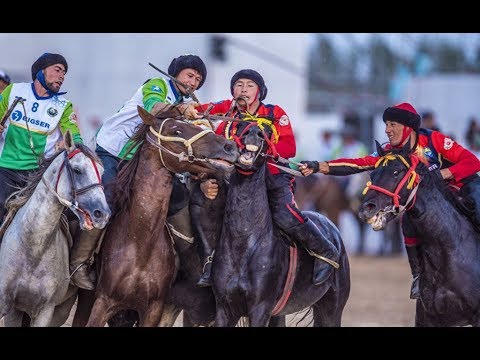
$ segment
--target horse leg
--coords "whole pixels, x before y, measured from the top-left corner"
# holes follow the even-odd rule
[[[22,327],[23,323],[23,318],[24,314],[26,315],[23,311],[15,310],[17,309],[13,309],[5,315],[4,320],[4,327]]]
[[[93,305],[95,301],[95,292],[88,290],[79,288],[78,291],[77,303],[75,312],[74,317],[72,323],[72,327],[85,327],[88,321]]]
[[[264,307],[266,306],[256,306],[255,308],[250,310],[249,312],[250,326],[253,327],[267,327],[269,324],[271,317],[271,311],[269,311]]]
[[[77,293],[76,291],[62,303],[56,306],[49,326],[52,327],[59,327],[63,325],[67,320],[69,316],[77,297]]]
[[[134,327],[137,323],[138,325],[138,314],[136,310],[132,310],[128,309],[129,310],[122,310],[113,315],[107,322],[109,327]]]
[[[268,327],[286,327],[286,316],[282,315],[283,316],[273,316],[271,317],[269,322]]]
[[[239,316],[234,316],[224,307],[217,304],[217,306],[215,320],[214,326],[217,327],[235,327],[238,322],[240,318]]]
[[[86,325],[86,327],[104,327],[107,322],[110,318],[110,317],[114,315],[113,307],[110,301],[104,297],[100,297],[95,300],[90,316]]]
[[[164,307],[159,326],[162,327],[173,327],[174,324],[182,309],[178,307],[173,304],[165,304]],[[185,325],[185,312],[184,314],[184,327]]]
[[[158,301],[151,302],[145,312],[141,312],[139,318],[139,327],[158,327],[161,320],[164,304],[164,300],[156,300]]]
[[[421,301],[421,299],[417,299],[416,302],[415,324],[415,327],[423,327],[434,326],[429,322],[428,318],[428,314],[427,314]]]
[[[33,327],[46,327],[50,326],[50,325],[53,315],[55,309],[55,305],[53,304],[48,304],[43,307],[36,315],[37,316],[32,316],[31,325]]]
[[[334,291],[333,288],[330,288],[321,299],[312,306],[313,310],[313,327],[340,327],[343,308],[339,308],[339,301],[340,291]]]

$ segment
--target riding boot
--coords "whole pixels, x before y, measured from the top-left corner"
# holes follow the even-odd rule
[[[197,284],[198,287],[207,287],[211,286],[210,276],[211,274],[211,268],[214,252],[214,250],[206,259],[203,269],[203,273]]]
[[[420,295],[419,284],[420,266],[420,262],[417,245],[413,246],[406,246],[406,251],[408,256],[408,260],[410,265],[413,278],[410,295],[410,299],[419,299]]]
[[[318,228],[316,224],[309,219],[308,219],[302,224],[300,224],[285,230],[292,237],[305,247],[308,253],[315,258],[314,262],[313,277],[313,285],[321,285],[331,274],[334,269],[339,267],[338,263],[340,256],[339,252],[335,245],[326,238]]]
[[[99,240],[104,229],[97,229],[95,228],[88,231],[78,231],[70,255],[70,264],[71,280],[77,287],[89,290],[94,290],[95,286],[89,275],[88,268],[88,264],[97,246]]]

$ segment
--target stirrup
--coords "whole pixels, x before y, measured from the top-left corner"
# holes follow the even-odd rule
[[[203,266],[202,271],[204,273],[205,273],[205,269],[208,264],[211,263],[212,263],[213,259],[213,252],[212,255],[207,256],[206,261]]]
[[[70,273],[70,278],[69,276],[70,280],[71,280],[74,275],[82,266],[86,266],[87,265],[86,262],[81,262],[80,264],[76,266],[74,270]]]

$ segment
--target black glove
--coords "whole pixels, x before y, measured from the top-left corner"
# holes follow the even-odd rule
[[[319,162],[317,161],[301,161],[301,163],[306,165],[308,168],[312,169],[314,173],[320,172],[319,171]]]

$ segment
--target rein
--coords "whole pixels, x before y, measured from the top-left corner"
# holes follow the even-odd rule
[[[418,186],[421,180],[420,177],[415,170],[420,161],[416,155],[411,155],[412,164],[410,165],[403,156],[390,153],[379,159],[375,165],[376,169],[382,162],[382,166],[386,166],[388,162],[393,160],[398,159],[405,165],[408,170],[404,177],[401,180],[396,187],[394,193],[388,190],[379,186],[373,185],[371,181],[367,182],[366,186],[362,193],[364,195],[371,189],[380,192],[389,196],[393,199],[393,206],[388,206],[380,211],[384,214],[389,213],[393,213],[396,215],[402,214],[411,203],[411,208],[414,204],[417,190],[418,190]],[[411,191],[404,205],[400,205],[400,197],[399,193],[407,182],[407,189]]]
[[[196,158],[193,152],[192,144],[199,139],[209,133],[213,133],[213,131],[209,129],[203,130],[189,139],[188,140],[180,137],[165,136],[161,134],[164,125],[167,120],[171,120],[168,118],[163,120],[161,124],[158,133],[151,125],[149,129],[150,131],[146,136],[147,141],[154,146],[159,149],[160,158],[163,165],[166,168],[171,172],[175,172],[168,168],[163,158],[162,152],[165,152],[177,158],[181,162],[185,161],[190,163],[197,162],[206,162],[210,163],[212,159],[204,158]],[[166,142],[181,142],[187,149],[188,156],[185,152],[177,153],[173,152],[163,146],[161,143],[162,140]],[[155,139],[153,135],[156,137]]]
[[[78,148],[67,154],[67,150],[64,151],[64,160],[61,165],[57,177],[57,178],[54,190],[47,182],[44,176],[42,176],[42,181],[50,192],[55,195],[60,203],[65,206],[73,210],[76,210],[85,213],[78,205],[77,196],[82,194],[96,187],[104,187],[101,183],[101,179],[96,163],[91,159],[93,165],[99,182],[89,185],[77,190],[74,186],[74,173],[69,160],[82,151]],[[69,179],[70,179],[70,189],[72,196],[72,202],[66,199],[61,197],[57,192],[59,180],[64,166],[67,170]]]

